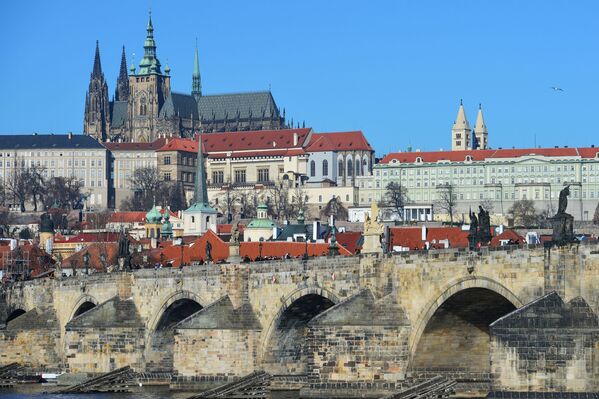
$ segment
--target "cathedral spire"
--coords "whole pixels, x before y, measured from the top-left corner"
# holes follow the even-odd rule
[[[201,94],[201,80],[199,68],[199,58],[198,53],[197,38],[196,41],[195,56],[194,63],[194,67],[192,77],[192,94],[197,101]]]
[[[99,41],[97,39],[96,44],[94,62],[92,74],[93,77],[99,77],[102,73],[101,63],[100,58]]]
[[[123,45],[122,50],[121,61],[120,65],[119,74],[117,81],[117,86],[115,92],[115,101],[127,101],[129,96],[129,80],[127,70],[127,64],[126,59],[125,48]]]
[[[144,44],[144,56],[140,63],[140,68],[139,75],[157,74],[161,74],[160,68],[161,64],[156,56],[156,45],[153,34],[154,30],[151,15],[150,11],[148,23],[146,28],[147,34]]]

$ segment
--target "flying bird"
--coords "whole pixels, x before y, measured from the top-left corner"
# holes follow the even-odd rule
[[[553,86],[550,88],[555,91],[559,91],[563,92],[564,90],[562,88]]]

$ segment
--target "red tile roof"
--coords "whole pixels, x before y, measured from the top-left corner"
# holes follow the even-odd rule
[[[214,262],[225,260],[229,257],[229,245],[225,242],[213,232],[209,231],[188,245],[182,247],[177,245],[172,245],[165,248],[159,248],[149,251],[148,256],[148,261],[150,264],[162,261],[165,264],[170,264],[174,267],[180,267],[182,259],[184,264],[191,264],[192,262],[205,261],[206,242],[210,242],[212,247],[211,254]],[[287,253],[293,258],[302,257],[305,251],[305,243],[297,242],[271,241],[262,242],[262,257],[283,258]],[[254,260],[260,256],[260,242],[240,242],[240,256],[243,258],[247,257]],[[328,254],[328,243],[308,243],[308,252],[309,256],[324,256]],[[345,247],[339,246],[340,255],[347,256],[353,255]]]
[[[87,243],[100,242],[117,242],[119,238],[119,233],[113,232],[102,232],[98,233],[81,233],[75,236],[64,238],[61,240],[57,240],[55,236],[54,243],[66,243],[83,242]]]
[[[132,211],[125,212],[115,212],[112,214],[110,216],[108,223],[141,223],[145,222],[145,218],[146,212]]]
[[[217,227],[217,233],[220,234],[230,234],[233,225],[231,224],[218,224]],[[243,233],[244,229],[245,229],[245,225],[241,224],[238,224],[238,228],[240,233]]]
[[[61,264],[62,268],[70,268],[73,261],[76,266],[76,268],[81,269],[85,268],[84,258],[83,257],[85,253],[89,253],[90,257],[89,262],[89,268],[99,272],[103,272],[105,267],[118,265],[118,243],[114,242],[109,242],[107,243],[91,243],[81,250],[72,254],[72,255],[63,260]],[[105,265],[103,265],[100,259],[100,254],[104,254],[105,258]]]
[[[162,138],[149,143],[145,142],[107,142],[103,144],[108,150],[113,151],[155,151],[162,147],[165,143],[166,139]]]
[[[337,242],[344,247],[349,251],[354,254],[361,249],[361,245],[359,243],[362,237],[362,232],[347,231],[345,232],[338,232],[336,235]]]
[[[466,248],[469,246],[468,237],[469,231],[464,231],[457,227],[427,227],[426,237],[426,241],[421,241],[422,227],[394,227],[390,229],[390,241],[389,245],[391,250],[395,246],[405,247],[411,250],[421,250],[426,248],[425,242],[428,241],[430,246],[441,248],[439,242],[448,239],[450,248]]]
[[[311,128],[303,128],[299,129],[267,130],[234,132],[212,133],[202,135],[203,151],[211,157],[216,153],[225,155],[229,152],[242,152],[257,153],[263,150],[280,151],[284,151],[292,149],[303,151],[302,149],[311,132]],[[192,152],[197,153],[197,140],[176,138],[168,141],[157,151],[170,151],[175,150]],[[297,135],[297,144],[294,144],[294,135]],[[285,151],[282,155],[288,155]]]
[[[525,244],[525,238],[521,236],[515,231],[510,229],[506,229],[503,233],[495,236],[491,239],[490,246],[493,247],[497,247],[501,245],[501,241],[507,241],[511,240],[515,245]]]
[[[372,151],[372,148],[361,131],[351,131],[347,132],[317,133],[313,134],[306,151],[311,152],[338,151],[355,150]]]
[[[460,162],[465,161],[467,156],[471,156],[473,161],[481,161],[487,159],[510,158],[535,155],[549,157],[570,157],[595,158],[599,150],[599,148],[542,148],[520,149],[471,150],[451,151],[413,152],[401,152],[388,154],[379,162],[383,164],[389,163],[394,160],[404,163],[414,163],[419,157],[422,162],[431,163],[442,161],[447,161]]]

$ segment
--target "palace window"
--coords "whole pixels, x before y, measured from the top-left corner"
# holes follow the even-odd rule
[[[315,162],[313,159],[310,163],[310,176],[312,177],[316,176],[316,169]]]
[[[171,180],[171,176],[170,172],[166,172],[165,174],[164,172],[163,179],[165,181],[169,181]]]
[[[164,165],[170,165],[171,163],[171,157],[169,156],[164,156],[163,161]]]
[[[339,160],[338,167],[338,173],[340,177],[344,176],[344,165],[342,160]]]
[[[328,174],[328,162],[327,160],[323,160],[322,165],[322,172],[323,176],[327,176]]]
[[[353,165],[351,159],[348,159],[347,164],[347,176],[350,177],[353,175]]]
[[[224,181],[224,171],[220,170],[216,171],[213,171],[212,174],[212,182],[215,184],[222,184]]]
[[[245,183],[246,181],[246,170],[244,169],[238,169],[234,171],[234,179],[235,183]]]
[[[258,169],[258,182],[268,182],[269,180],[269,169],[267,168],[261,168],[263,169]]]

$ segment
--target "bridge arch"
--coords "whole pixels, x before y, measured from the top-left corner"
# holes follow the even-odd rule
[[[522,302],[511,291],[501,284],[489,278],[478,276],[470,276],[454,281],[436,298],[427,304],[414,325],[410,340],[410,366],[413,371],[425,370],[435,373],[441,373],[445,369],[460,370],[467,375],[477,372],[485,372],[490,368],[489,358],[490,344],[488,327],[493,321],[522,306]]]
[[[87,295],[83,295],[77,300],[70,313],[67,323],[76,317],[90,310],[98,305],[98,301],[92,296],[85,294]]]
[[[5,321],[5,324],[7,324],[11,321],[22,315],[26,313],[27,312],[23,309],[19,307],[14,309],[9,312]]]
[[[148,325],[147,333],[146,364],[146,371],[153,372],[172,372],[173,364],[174,331],[173,327],[179,322],[197,312],[203,308],[202,303],[204,303],[200,297],[191,291],[179,290],[168,295]]]
[[[305,350],[305,332],[308,322],[318,314],[340,302],[340,298],[328,289],[315,285],[297,288],[281,300],[281,305],[276,313],[268,323],[268,327],[263,337],[259,359],[259,364],[269,371],[276,374],[304,374],[307,364]]]

